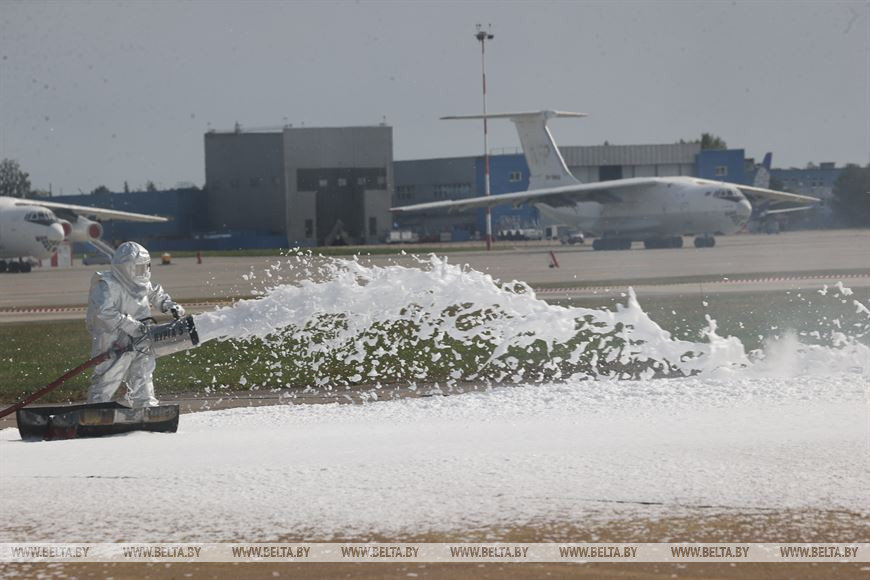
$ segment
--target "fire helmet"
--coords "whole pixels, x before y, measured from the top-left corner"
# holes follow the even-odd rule
[[[132,291],[137,292],[145,291],[150,281],[151,267],[150,253],[143,246],[134,242],[125,242],[117,248],[112,258],[112,271],[119,280]]]

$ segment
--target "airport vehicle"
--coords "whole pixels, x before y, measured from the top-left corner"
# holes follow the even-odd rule
[[[82,255],[82,265],[107,265],[111,263],[111,257],[101,252],[95,253]]]
[[[596,237],[592,247],[597,250],[629,250],[633,241],[643,241],[646,248],[682,248],[684,235],[693,235],[695,247],[714,247],[716,236],[740,231],[751,217],[754,203],[769,212],[816,204],[818,198],[770,190],[765,187],[751,186],[683,176],[631,178],[583,184],[569,171],[547,126],[548,119],[559,117],[584,117],[586,114],[545,110],[543,111],[487,114],[485,118],[507,118],[515,123],[530,173],[529,189],[521,192],[424,203],[390,208],[394,213],[436,210],[460,211],[499,205],[533,203],[543,220],[552,223],[565,224]],[[483,119],[483,115],[448,116],[442,119]]]
[[[394,230],[390,231],[386,241],[390,244],[397,243],[417,243],[419,240],[419,236],[415,232],[407,231]]]
[[[30,272],[31,264],[26,258],[49,259],[63,241],[88,242],[102,252],[111,255],[113,249],[101,239],[103,228],[98,219],[112,219],[145,222],[168,222],[165,217],[61,203],[39,199],[24,199],[0,196],[0,272]]]
[[[498,231],[496,235],[499,240],[519,241],[538,240],[543,239],[543,233],[540,229],[534,228],[515,228],[513,229],[505,229]]]
[[[565,236],[560,240],[563,245],[585,244],[585,238],[582,232],[575,232]]]

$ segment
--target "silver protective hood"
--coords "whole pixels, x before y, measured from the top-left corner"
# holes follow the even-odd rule
[[[125,242],[117,248],[112,258],[112,271],[118,281],[122,283],[128,290],[136,295],[144,295],[149,286],[151,261],[149,251],[139,244],[134,242]]]

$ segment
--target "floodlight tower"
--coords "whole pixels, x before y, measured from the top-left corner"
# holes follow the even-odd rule
[[[481,46],[482,79],[483,101],[484,154],[485,190],[485,196],[491,196],[490,183],[490,170],[488,150],[488,135],[486,89],[485,49],[486,41],[494,39],[494,35],[491,32],[491,24],[484,30],[482,24],[477,24],[475,38],[480,42]],[[492,241],[492,230],[491,209],[488,205],[486,208],[486,249],[491,251]]]

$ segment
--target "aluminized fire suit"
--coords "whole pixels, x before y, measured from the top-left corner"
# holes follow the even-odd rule
[[[92,338],[92,356],[96,356],[116,346],[128,344],[147,333],[146,326],[141,320],[151,316],[151,305],[165,313],[173,310],[181,317],[184,313],[183,308],[175,303],[159,284],[152,284],[150,280],[150,255],[145,248],[134,242],[125,242],[118,247],[112,258],[111,270],[95,273],[92,279],[86,321],[87,328]],[[134,350],[106,360],[93,370],[87,402],[109,402],[122,381],[126,382],[129,402],[134,407],[153,406],[159,404],[154,395],[152,376],[155,366],[155,359],[146,341],[136,346]]]

